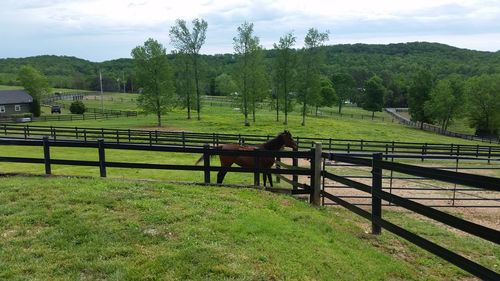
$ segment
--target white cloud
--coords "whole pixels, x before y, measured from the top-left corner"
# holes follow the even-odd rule
[[[464,46],[458,43],[472,40],[468,45],[483,50],[500,50],[500,42],[491,39],[491,34],[500,30],[500,0],[449,0],[407,1],[385,0],[374,1],[274,0],[241,1],[221,0],[189,0],[177,1],[155,0],[16,0],[2,1],[0,13],[0,35],[4,43],[0,45],[0,56],[25,56],[44,53],[67,54],[98,60],[127,56],[131,48],[141,43],[148,37],[155,37],[168,45],[168,30],[176,18],[190,19],[198,17],[205,18],[209,24],[207,42],[202,51],[208,53],[232,52],[232,39],[236,32],[236,27],[245,20],[255,22],[255,30],[265,47],[270,47],[283,33],[294,30],[297,35],[299,43],[309,26],[322,30],[331,29],[331,43],[350,42],[401,42],[411,38],[420,41],[436,38],[439,42]],[[98,49],[81,48],[81,45],[97,43],[103,47]]]

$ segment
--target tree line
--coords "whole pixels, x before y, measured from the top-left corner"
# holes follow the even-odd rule
[[[329,38],[328,31],[320,32],[314,28],[309,29],[304,39],[304,47],[300,52],[292,48],[296,40],[292,33],[286,33],[274,47],[280,58],[274,60],[270,71],[264,62],[263,48],[254,32],[253,23],[245,22],[237,28],[233,42],[235,63],[231,72],[218,75],[215,79],[218,83],[213,87],[221,93],[234,95],[241,103],[245,126],[250,126],[250,119],[255,123],[257,104],[266,99],[276,99],[276,119],[280,122],[280,110],[285,114],[284,124],[288,123],[288,114],[292,109],[292,99],[301,104],[302,125],[305,125],[307,106],[315,106],[317,111],[320,106],[331,106],[337,99],[333,86],[328,77],[323,75],[321,69],[324,63],[324,51],[322,47]],[[165,46],[150,37],[143,45],[132,49],[132,56],[135,63],[137,80],[141,93],[138,104],[146,111],[155,113],[158,118],[158,125],[161,126],[161,115],[177,104],[174,97],[176,91],[187,110],[187,118],[191,119],[191,107],[197,112],[197,120],[201,120],[200,83],[200,57],[199,52],[204,43],[208,26],[207,22],[202,19],[194,19],[190,31],[185,20],[177,20],[175,25],[170,29],[169,35],[178,55],[177,60],[173,62],[174,66],[170,66]],[[172,86],[172,78],[177,73],[176,87]],[[194,92],[194,101],[190,96]]]
[[[195,110],[197,119],[202,119],[200,95],[230,95],[240,101],[244,126],[256,121],[256,104],[264,100],[271,101],[276,113],[276,121],[288,124],[288,113],[298,109],[302,116],[302,125],[306,123],[306,112],[308,107],[315,108],[316,113],[323,107],[337,106],[339,114],[347,102],[354,103],[374,113],[385,107],[409,107],[412,120],[440,124],[445,130],[457,117],[466,116],[478,134],[498,135],[498,97],[494,90],[498,85],[496,73],[500,73],[500,54],[459,49],[440,44],[419,42],[405,44],[371,45],[361,44],[326,46],[330,35],[327,31],[321,32],[311,27],[303,40],[303,48],[294,48],[299,40],[291,31],[280,37],[270,50],[265,50],[261,45],[251,23],[245,22],[238,27],[233,38],[234,54],[202,55],[200,51],[204,44],[208,25],[203,19],[194,19],[191,30],[185,20],[177,20],[169,32],[171,44],[176,48],[169,53],[157,40],[150,39],[132,51],[132,60],[126,59],[104,62],[98,67],[84,67],[86,61],[76,59],[70,65],[86,73],[105,68],[104,72],[114,73],[103,79],[104,90],[141,92],[140,104],[143,110],[156,113],[160,124],[162,114],[175,106],[187,108],[187,119]],[[0,60],[0,84],[3,72],[16,65],[10,58],[7,64]],[[74,80],[83,83],[81,88],[97,89],[98,80],[93,77],[91,83],[85,83],[76,78]],[[34,66],[38,68],[54,57],[42,55]],[[54,75],[54,65],[46,71]],[[65,63],[72,60],[62,57]],[[48,74],[50,83],[55,86]],[[154,70],[153,66],[163,68]]]

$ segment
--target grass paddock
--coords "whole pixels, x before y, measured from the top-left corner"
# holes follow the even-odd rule
[[[346,210],[338,208],[312,208],[306,203],[292,198],[251,189],[238,189],[197,186],[185,186],[168,183],[56,177],[3,177],[0,193],[0,279],[17,280],[25,279],[54,280],[82,279],[135,280],[286,280],[436,280],[469,279],[469,275],[455,267],[386,232],[379,236],[366,235],[367,222]],[[420,223],[410,217],[388,213],[387,217],[402,221],[410,228],[416,228],[436,239],[460,240],[460,236],[428,223]],[[479,247],[485,263],[498,263],[499,252],[486,245],[477,244],[476,238],[466,241],[468,246]],[[466,253],[474,257],[480,254]]]

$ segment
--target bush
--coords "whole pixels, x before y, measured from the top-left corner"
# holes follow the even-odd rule
[[[81,101],[74,101],[73,103],[72,101],[70,108],[70,112],[73,114],[81,114],[85,113],[86,109],[86,108],[83,102]]]

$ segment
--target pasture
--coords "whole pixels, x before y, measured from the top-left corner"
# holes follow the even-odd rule
[[[465,140],[443,136],[398,124],[386,113],[379,113],[375,114],[384,117],[384,121],[377,119],[373,121],[367,118],[361,119],[360,115],[371,115],[370,112],[354,107],[345,107],[346,116],[341,117],[337,115],[314,116],[307,116],[306,126],[301,126],[301,115],[296,111],[289,114],[289,125],[283,125],[283,113],[280,113],[280,121],[276,122],[276,113],[268,108],[259,109],[257,113],[256,122],[247,127],[243,126],[243,114],[234,108],[225,106],[209,106],[205,105],[202,109],[202,120],[197,121],[193,110],[193,119],[187,120],[186,109],[175,109],[163,116],[163,128],[156,128],[156,117],[152,115],[142,115],[132,118],[74,121],[60,121],[34,122],[33,125],[51,125],[55,126],[120,128],[204,132],[210,133],[215,132],[276,135],[277,133],[286,129],[290,130],[294,136],[310,136],[330,138],[396,141],[442,143],[477,143]],[[104,102],[104,109],[124,110],[137,109],[136,105],[132,100],[138,95],[132,94],[115,93],[106,96]],[[100,101],[91,99],[83,102],[93,108],[100,108]],[[348,113],[358,117],[353,118],[349,117]],[[60,101],[67,104],[72,101]]]
[[[110,180],[57,177],[4,177],[0,194],[0,248],[0,279],[87,279],[132,280],[139,279],[190,280],[332,280],[445,280],[470,279],[468,274],[430,254],[388,233],[381,236],[366,235],[368,224],[345,209],[312,208],[306,203],[288,197],[250,189],[234,189],[155,182]],[[423,222],[404,214],[388,211],[384,216],[407,226],[414,231],[453,248],[492,267],[498,266],[500,251],[487,243],[452,232],[433,223]],[[474,252],[467,251],[471,246],[479,250]]]
[[[387,232],[380,236],[366,235],[370,225],[352,213],[340,208],[309,208],[306,203],[291,198],[253,190],[193,186],[191,182],[203,182],[203,172],[108,168],[108,179],[67,178],[72,176],[98,177],[100,168],[54,165],[51,170],[55,177],[6,177],[0,179],[5,188],[0,191],[0,212],[4,213],[0,234],[8,238],[1,242],[6,254],[0,254],[0,279],[30,275],[38,279],[133,279],[163,276],[167,279],[235,279],[258,280],[281,279],[302,280],[307,279],[328,280],[335,276],[342,280],[377,279],[431,280],[470,279],[469,274]],[[300,113],[292,112],[287,126],[275,121],[275,111],[264,108],[257,111],[257,122],[245,128],[242,113],[229,106],[204,105],[201,120],[186,120],[186,109],[176,109],[163,117],[164,127],[158,129],[153,115],[114,119],[36,122],[32,125],[135,129],[275,135],[286,128],[294,135],[345,139],[467,144],[485,144],[425,132],[393,122],[390,117],[373,120],[334,115],[326,116],[308,116],[305,126],[300,126]],[[414,232],[495,270],[499,267],[500,250],[492,243],[454,231],[440,224],[394,208],[384,209],[384,217]],[[120,162],[192,165],[201,155],[169,152],[106,150],[106,160]],[[96,148],[51,147],[51,158],[56,159],[79,160],[98,160]],[[0,156],[42,158],[43,147],[0,146]],[[43,164],[0,163],[0,172],[43,174]],[[105,109],[137,109],[130,94],[116,94],[105,100]],[[253,181],[253,174],[229,172],[224,182],[249,186]],[[471,171],[498,177],[500,173],[497,162],[493,162],[489,171],[475,170]],[[362,173],[345,167],[331,168],[337,174]],[[346,107],[344,111],[359,116],[370,113],[358,108]],[[426,160],[423,165],[454,165],[453,160],[439,162]],[[462,161],[461,165],[468,165],[475,169],[486,165],[475,161]],[[90,107],[100,107],[100,100],[83,100]],[[402,161],[419,165],[420,160]],[[289,188],[288,184],[282,182],[277,186]],[[215,182],[216,173],[212,172],[211,182]]]
[[[352,120],[361,119],[369,122],[372,113],[361,108],[351,105],[345,105],[342,109],[342,117],[338,115],[338,107],[326,108],[320,108],[318,117],[339,120],[347,119]],[[105,93],[103,103],[105,109],[122,110],[139,110],[136,102],[138,95],[127,93]],[[238,108],[241,106],[233,98],[227,97],[212,97],[206,96],[202,101],[202,116],[208,113],[208,118],[215,107],[215,109],[218,113],[225,112],[235,112],[234,108]],[[464,115],[463,118],[458,118],[450,124],[450,130],[454,132],[469,134],[474,134],[474,129],[470,127]],[[270,118],[263,118],[267,120],[275,121],[275,113],[272,109],[274,101],[268,100],[259,104],[259,108],[257,112],[259,121],[266,115],[270,115]],[[90,95],[84,98],[84,102],[88,107],[95,108],[101,108],[100,96]],[[385,123],[392,123],[392,117],[385,112],[375,112],[375,119],[380,122],[384,119]],[[295,104],[295,112],[290,112],[291,116],[300,115],[300,104]],[[314,108],[308,108],[309,116],[315,118],[315,112]],[[69,105],[72,101],[59,101],[64,104]],[[280,118],[283,119],[283,114],[281,111]],[[300,123],[300,117],[296,120]],[[240,115],[238,119],[242,118],[241,112]],[[178,111],[177,109],[172,114]]]

